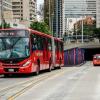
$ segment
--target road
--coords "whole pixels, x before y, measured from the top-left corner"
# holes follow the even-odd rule
[[[0,78],[0,100],[100,100],[100,68],[99,66],[95,67],[93,67],[92,62],[86,62],[84,65],[72,67],[64,67],[61,69],[54,70],[51,72],[43,73],[37,76],[20,77],[14,78]]]

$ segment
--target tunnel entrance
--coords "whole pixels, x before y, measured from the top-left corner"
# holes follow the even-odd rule
[[[100,54],[100,48],[82,48],[85,50],[85,54],[84,55],[85,61],[92,61],[93,59],[93,55],[98,54]]]

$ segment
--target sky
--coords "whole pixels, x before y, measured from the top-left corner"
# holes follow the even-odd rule
[[[37,0],[37,4],[39,4],[43,3],[44,0]]]
[[[37,0],[37,9],[39,9],[39,5],[42,4],[43,4],[44,0]],[[40,20],[40,16],[37,15],[38,22]]]
[[[38,9],[40,4],[43,4],[44,0],[37,0],[37,9]]]

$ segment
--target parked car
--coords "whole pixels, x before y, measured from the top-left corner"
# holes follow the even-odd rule
[[[100,65],[100,54],[97,54],[93,56],[93,64],[94,66],[99,65]]]

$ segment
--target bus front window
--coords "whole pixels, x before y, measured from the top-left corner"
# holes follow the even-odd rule
[[[23,37],[1,37],[0,40],[0,59],[9,59],[22,58],[30,56],[29,55],[29,38]]]

